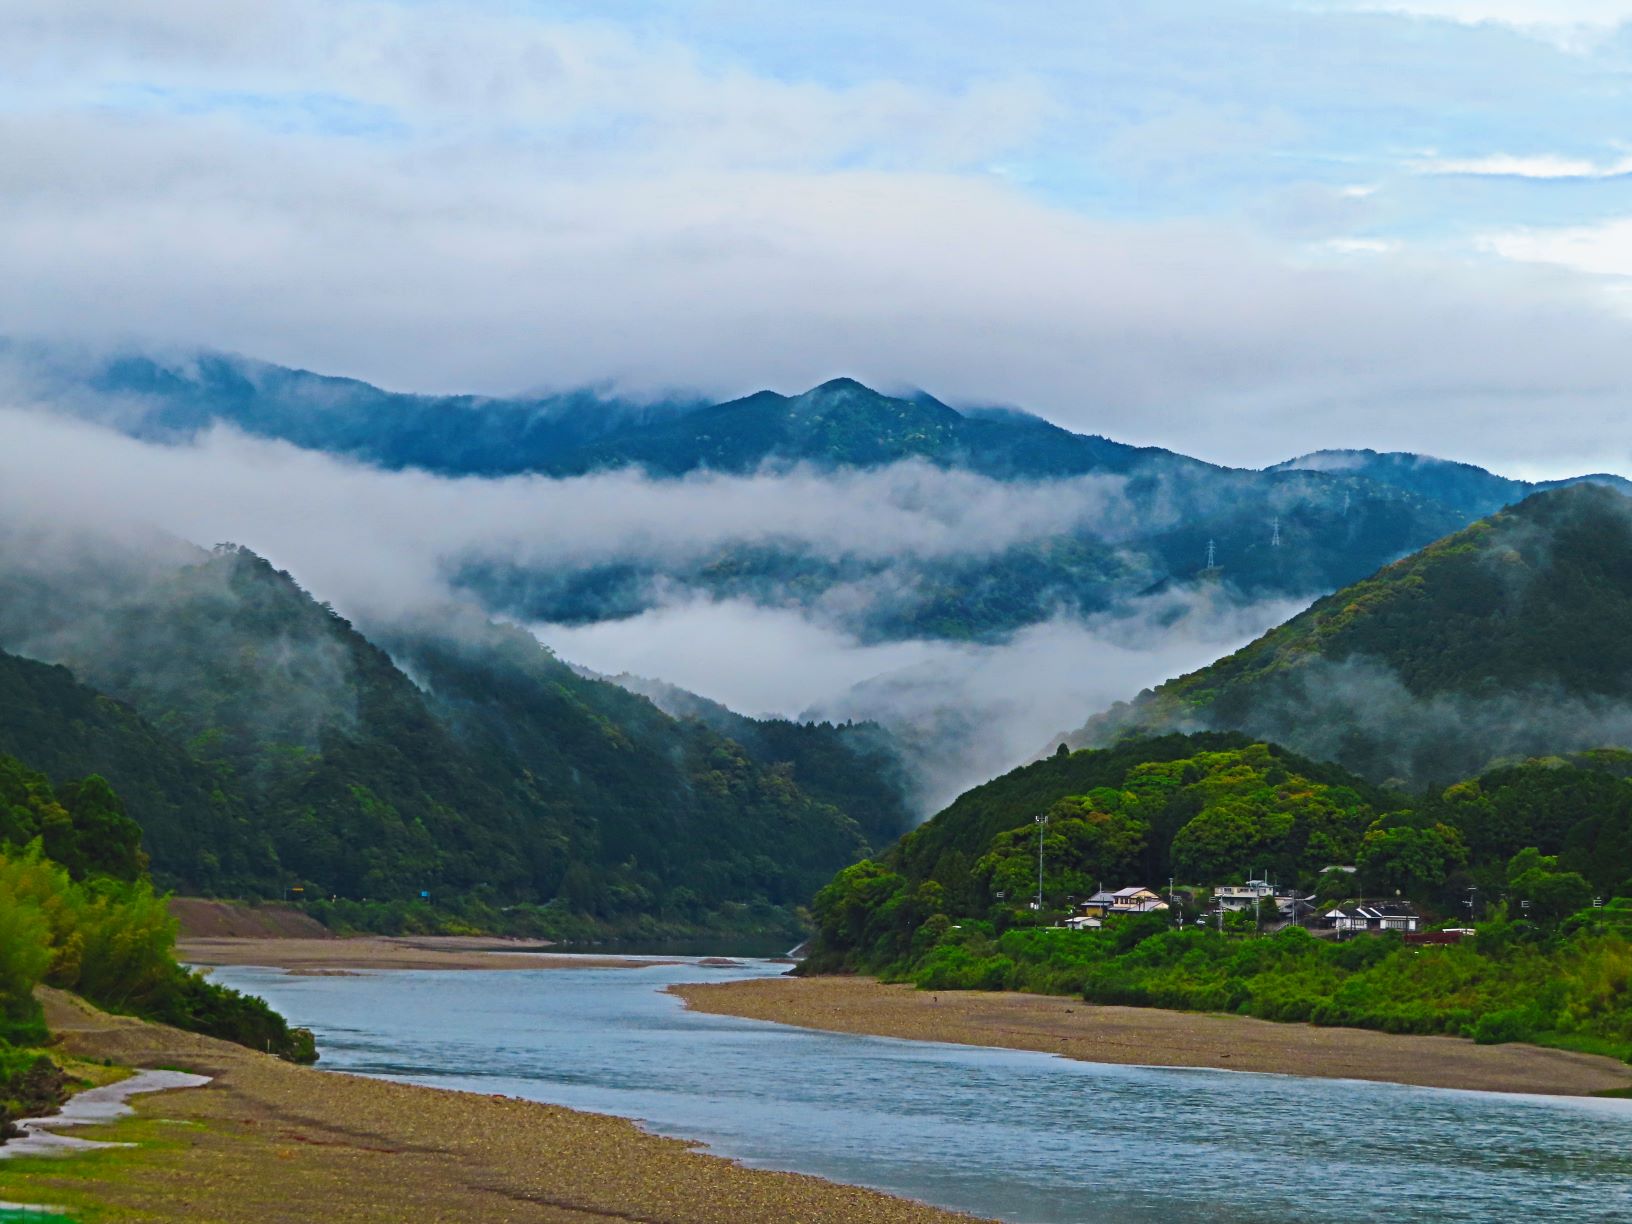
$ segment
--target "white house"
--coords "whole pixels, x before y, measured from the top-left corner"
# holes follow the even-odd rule
[[[1333,907],[1320,915],[1326,924],[1340,933],[1375,932],[1389,931],[1416,932],[1420,921],[1419,916],[1410,906],[1400,902],[1362,902],[1351,905]]]

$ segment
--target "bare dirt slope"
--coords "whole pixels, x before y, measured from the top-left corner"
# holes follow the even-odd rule
[[[170,914],[180,922],[180,938],[257,938],[335,939],[335,935],[321,924],[293,907],[272,904],[255,906],[200,898],[176,897],[169,902]]]

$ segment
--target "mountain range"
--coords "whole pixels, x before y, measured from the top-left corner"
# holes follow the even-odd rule
[[[505,619],[590,620],[641,609],[662,584],[815,609],[875,578],[890,596],[851,602],[859,632],[877,638],[988,638],[1063,612],[1119,616],[1152,593],[1194,591],[1216,601],[1319,594],[1312,607],[1238,652],[1098,716],[1067,742],[1092,747],[1185,731],[1236,737],[1150,750],[1185,760],[1271,741],[1296,754],[1299,783],[1336,789],[1351,842],[1395,795],[1470,777],[1509,760],[1632,742],[1632,656],[1620,630],[1632,609],[1632,522],[1618,477],[1589,477],[1538,487],[1449,461],[1362,451],[1318,452],[1258,473],[1072,433],[1020,412],[954,409],[926,395],[886,396],[842,378],[791,398],[767,392],[717,405],[681,398],[640,406],[586,392],[521,400],[403,397],[362,384],[207,354],[178,363],[131,356],[56,375],[52,405],[153,442],[178,445],[217,425],[387,468],[418,467],[471,478],[527,473],[561,479],[632,470],[654,485],[815,472],[824,479],[912,466],[1070,498],[1085,480],[1114,482],[1117,521],[1085,519],[993,551],[822,553],[798,541],[725,542],[712,557],[645,569],[594,557],[547,570],[518,562],[465,564],[451,601],[352,623],[247,547],[204,549],[139,527],[79,535],[29,520],[0,524],[0,748],[60,781],[104,774],[141,825],[156,879],[192,891],[269,896],[293,886],[358,903],[457,897],[484,921],[519,907],[547,930],[571,919],[614,930],[796,925],[796,911],[824,879],[910,826],[919,778],[900,738],[880,725],[752,719],[657,680],[608,679],[569,665]],[[1002,831],[986,821],[964,855]]]
[[[1222,467],[1170,451],[1076,433],[1014,409],[954,408],[923,392],[889,396],[842,377],[791,397],[766,390],[719,404],[688,395],[641,402],[591,389],[520,397],[418,396],[229,355],[202,353],[166,360],[138,353],[90,358],[15,342],[0,347],[0,359],[32,400],[154,442],[178,444],[219,426],[389,470],[414,468],[452,477],[543,476],[562,479],[629,470],[657,483],[801,471],[819,476],[894,471],[904,464],[1042,491],[1059,508],[1045,523],[925,552],[909,544],[884,554],[848,543],[767,534],[748,521],[723,529],[700,549],[659,556],[586,548],[566,561],[538,564],[503,553],[448,557],[456,583],[491,612],[527,622],[578,625],[631,616],[676,600],[703,598],[799,609],[867,641],[916,639],[992,640],[1060,615],[1125,615],[1151,594],[1211,582],[1241,601],[1323,595],[1541,488],[1466,465],[1418,456],[1357,451],[1320,451],[1260,471]],[[969,488],[926,481],[880,495],[936,519],[953,516]],[[1591,475],[1575,479],[1626,485],[1619,477]]]

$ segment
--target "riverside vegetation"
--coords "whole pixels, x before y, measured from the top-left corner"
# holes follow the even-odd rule
[[[176,927],[146,873],[139,831],[107,783],[97,776],[59,787],[14,759],[0,756],[0,1140],[5,1137],[15,1119],[52,1111],[70,1085],[67,1076],[44,1047],[49,1038],[34,990],[42,983],[74,992],[103,1008],[230,1040],[297,1061],[316,1060],[311,1033],[290,1027],[262,1001],[213,984],[178,964],[173,955]]]
[[[880,857],[843,870],[815,899],[818,934],[804,972],[862,971],[929,989],[1019,990],[1080,995],[1090,1002],[1239,1013],[1267,1019],[1466,1036],[1482,1042],[1524,1040],[1632,1059],[1632,753],[1603,751],[1510,766],[1412,799],[1245,735],[1207,733],[1128,741],[1106,750],[1061,753],[974,789]],[[1465,901],[1483,896],[1477,937],[1453,946],[1416,947],[1388,934],[1338,943],[1293,926],[1258,939],[1250,912],[1221,931],[1195,922],[1206,885],[1238,882],[1263,870],[1301,884],[1323,901],[1398,893],[1451,924],[1466,922]],[[1050,926],[1099,883],[1164,883],[1179,880],[1174,911],[1110,919],[1098,932]],[[1039,836],[1044,859],[1043,911],[1032,913]],[[1321,868],[1353,863],[1357,876]]]

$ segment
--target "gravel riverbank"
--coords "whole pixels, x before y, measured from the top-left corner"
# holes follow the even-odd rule
[[[1431,1087],[1561,1095],[1584,1095],[1632,1087],[1632,1067],[1609,1058],[1517,1044],[1481,1046],[1460,1038],[1394,1035],[1364,1030],[1277,1023],[1244,1017],[1090,1005],[1078,999],[1010,993],[921,991],[862,977],[775,978],[670,987],[696,1010],[841,1032],[1041,1051],[1086,1061],[1118,1064],[1197,1067],[1403,1083]]]
[[[136,1116],[111,1128],[83,1127],[86,1138],[116,1138],[136,1145],[79,1156],[0,1162],[0,1200],[64,1204],[97,1220],[251,1222],[426,1222],[645,1221],[685,1224],[818,1221],[925,1224],[966,1218],[902,1199],[805,1176],[749,1169],[696,1151],[684,1142],[650,1136],[628,1121],[518,1100],[418,1087],[294,1066],[227,1043],[94,1011],[70,996],[48,992],[48,1020],[67,1053],[139,1067],[178,1067],[212,1077],[205,1086],[133,1098]]]

